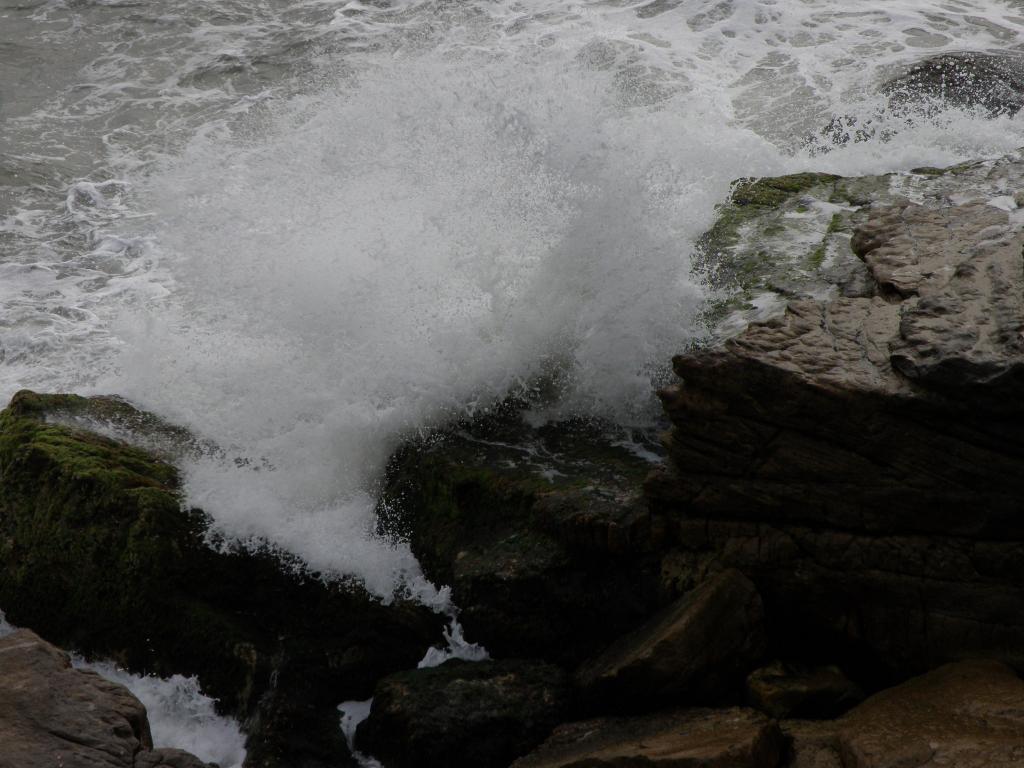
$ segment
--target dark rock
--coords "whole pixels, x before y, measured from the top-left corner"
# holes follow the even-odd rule
[[[641,717],[591,720],[560,726],[537,751],[513,763],[513,768],[647,768],[655,766],[670,768],[777,768],[784,743],[778,726],[763,715],[752,710],[740,709],[711,710],[692,709]]]
[[[788,721],[783,728],[794,742],[787,768],[901,768],[908,766],[955,766],[959,768],[1010,768],[1024,763],[1024,682],[1009,667],[993,661],[973,661],[950,664],[894,688],[878,693],[835,722],[810,724]]]
[[[572,666],[637,624],[667,600],[660,579],[660,549],[664,540],[662,520],[652,516],[640,496],[640,487],[652,463],[613,443],[596,427],[573,423],[531,428],[514,413],[443,432],[424,442],[407,445],[392,459],[379,513],[384,529],[409,541],[427,576],[436,583],[450,585],[467,637],[486,646],[496,656],[542,658]]]
[[[134,768],[209,768],[211,764],[204,763],[189,753],[175,749],[155,749],[148,752],[142,752],[137,755]]]
[[[517,757],[537,746],[567,713],[568,687],[565,675],[559,668],[538,662],[514,660],[471,662],[452,660],[437,667],[393,674],[378,683],[369,716],[357,729],[356,744],[360,751],[372,754],[391,768],[448,768],[452,766],[472,766],[476,768],[504,768]]]
[[[863,699],[863,693],[837,666],[824,666],[814,667],[776,662],[751,673],[747,680],[747,697],[749,705],[777,719],[793,717],[815,719],[834,718]]]
[[[577,681],[589,706],[608,711],[644,711],[670,704],[719,701],[730,696],[737,684],[765,651],[763,603],[752,583],[737,571],[731,570],[714,576],[661,612],[635,631],[617,641],[599,656],[583,665],[577,675]]]
[[[971,52],[937,55],[914,65],[905,73],[888,81],[883,90],[895,104],[920,103],[933,108],[938,105],[949,105],[965,109],[980,108],[991,116],[1016,114],[1024,104],[1024,57],[1019,54],[988,54]]]
[[[128,690],[93,673],[72,668],[68,656],[30,631],[22,629],[0,638],[0,768],[157,768],[215,768],[180,750],[154,750],[145,708]]]
[[[137,431],[158,450],[190,450],[187,436],[117,399],[20,393],[0,416],[0,602],[12,623],[33,628],[60,645],[115,660],[130,669],[161,674],[195,674],[226,711],[243,719],[255,765],[298,764],[299,757],[285,758],[291,744],[303,743],[309,752],[337,750],[336,728],[323,728],[340,700],[368,698],[381,675],[414,665],[440,633],[441,619],[424,608],[401,602],[386,607],[353,584],[326,583],[315,575],[295,570],[275,552],[254,553],[230,548],[213,549],[206,541],[209,521],[200,511],[182,509],[175,469],[152,452],[90,431],[97,422]],[[317,748],[318,732],[329,742]]]
[[[838,180],[834,188],[866,189],[877,202],[844,218],[854,233],[842,247],[862,260],[876,288],[870,296],[843,295],[841,290],[778,300],[779,312],[757,322],[733,327],[736,335],[674,359],[680,383],[661,392],[673,428],[665,442],[672,464],[651,476],[646,485],[652,512],[673,520],[676,545],[751,577],[763,598],[776,654],[813,663],[836,661],[873,688],[966,656],[991,656],[1024,670],[1024,519],[1019,512],[1024,490],[1024,406],[1019,396],[1024,368],[1024,234],[1018,226],[1013,193],[1024,186],[1024,162],[1017,152],[1002,159],[891,179]],[[776,233],[777,243],[803,242],[800,228]],[[762,226],[757,220],[747,230],[757,238]],[[919,202],[895,198],[892,188]]]

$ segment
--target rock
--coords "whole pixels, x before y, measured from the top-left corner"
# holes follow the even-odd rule
[[[788,720],[779,723],[788,746],[781,764],[784,768],[845,768],[839,752],[839,745],[834,722],[829,721]]]
[[[180,750],[154,750],[145,708],[128,690],[93,673],[72,668],[68,656],[30,631],[21,629],[0,638],[0,768],[149,768],[159,766],[170,768],[215,768]]]
[[[835,722],[818,724],[786,723],[784,727],[793,739],[794,749],[789,768],[888,768],[952,766],[959,768],[1010,768],[1024,763],[1024,682],[1009,667],[994,661],[971,661],[949,664],[897,687],[876,694]]]
[[[717,701],[728,695],[765,650],[764,615],[761,599],[752,583],[737,571],[731,570],[714,576],[661,612],[635,631],[617,641],[603,653],[580,668],[577,680],[588,705],[606,710],[643,711],[670,704]]]
[[[369,717],[357,727],[356,746],[379,759],[391,768],[448,768],[452,766],[472,766],[476,768],[505,768],[512,760],[537,746],[566,714],[568,703],[568,687],[565,675],[559,668],[537,662],[517,660],[470,662],[451,660],[437,667],[393,674],[378,683]]]
[[[874,688],[967,656],[989,656],[1024,670],[1024,518],[1019,513],[1024,487],[1024,408],[1018,395],[1024,369],[1024,240],[1013,196],[1024,187],[1024,159],[1018,152],[998,160],[913,172],[889,179],[835,180],[834,188],[847,190],[842,228],[849,230],[838,261],[860,258],[874,287],[860,296],[842,288],[774,296],[776,312],[751,324],[734,315],[733,335],[673,360],[681,383],[660,393],[674,427],[665,440],[671,465],[653,474],[646,485],[652,513],[673,521],[671,539],[680,548],[747,574],[763,596],[775,653],[813,663],[839,661],[857,678]],[[792,241],[803,248],[804,226],[798,219]],[[744,231],[756,238],[765,224],[754,219]],[[773,247],[785,249],[786,231],[777,232]],[[755,246],[742,239],[733,251],[743,254]]]
[[[924,107],[933,109],[946,105],[967,109],[980,108],[991,116],[1016,114],[1024,105],[1024,57],[1018,54],[997,55],[973,52],[940,54],[913,65],[907,72],[888,81],[882,89],[896,105],[924,102]]]
[[[354,585],[324,582],[316,574],[302,573],[274,552],[253,553],[230,547],[214,548],[207,543],[209,520],[201,511],[182,509],[176,470],[158,456],[198,448],[182,433],[114,398],[82,398],[70,395],[42,395],[20,391],[0,417],[0,604],[13,624],[30,627],[64,646],[117,661],[127,668],[166,676],[176,673],[199,676],[205,691],[219,700],[224,710],[244,721],[254,766],[295,765],[319,753],[346,749],[337,736],[335,706],[342,700],[368,698],[377,679],[390,672],[413,666],[440,634],[442,619],[424,608],[399,601],[386,607]],[[139,435],[147,450],[97,433]]]
[[[661,587],[660,549],[663,537],[662,521],[652,516],[640,496],[641,483],[652,465],[650,461],[613,442],[596,427],[574,422],[530,428],[514,410],[453,428],[402,448],[391,460],[380,508],[383,530],[408,541],[428,577],[437,584],[450,585],[467,637],[486,646],[494,656],[541,658],[572,666],[639,623],[670,598]]]
[[[753,671],[747,679],[747,698],[749,705],[777,719],[793,717],[817,719],[832,718],[847,710],[863,698],[863,692],[836,666],[813,667],[775,662],[770,665]]]
[[[721,710],[691,709],[641,717],[591,720],[560,726],[537,751],[513,763],[513,768],[644,768],[655,766],[677,768],[777,768],[783,745],[778,726],[763,715],[751,710],[737,708]]]

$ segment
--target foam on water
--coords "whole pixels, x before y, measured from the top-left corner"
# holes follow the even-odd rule
[[[106,679],[124,686],[141,701],[145,707],[150,724],[154,747],[182,749],[195,755],[204,761],[215,763],[222,768],[240,768],[246,755],[245,739],[236,720],[218,715],[215,709],[215,701],[203,693],[196,678],[177,675],[165,679],[154,676],[142,676],[129,673],[110,662],[88,662],[78,657],[72,657],[75,668],[92,670]]]
[[[878,94],[880,82],[929,52],[1010,49],[1024,24],[1019,2],[968,0],[843,3],[836,0],[656,0],[637,3],[587,3],[529,0],[508,4],[403,1],[384,8],[352,2],[265,3],[255,10],[226,2],[194,6],[171,0],[135,19],[109,18],[121,35],[89,27],[85,81],[40,104],[28,94],[17,102],[17,180],[55,155],[71,167],[31,185],[3,216],[0,300],[6,311],[1,367],[4,395],[21,386],[118,391],[211,439],[225,450],[184,466],[189,501],[209,510],[224,533],[241,540],[268,538],[323,571],[358,575],[382,597],[403,583],[441,607],[448,596],[424,583],[411,552],[373,537],[375,495],[385,460],[403,437],[486,406],[539,379],[556,382],[561,394],[553,412],[598,415],[625,424],[644,424],[656,411],[651,392],[672,354],[696,336],[702,290],[689,275],[690,251],[734,177],[815,169],[847,174],[885,172],[998,154],[1024,144],[1024,121],[941,109],[932,115],[893,112]],[[819,132],[834,115],[870,120],[876,138],[829,147]],[[32,11],[51,36],[70,34],[66,18],[108,11],[53,2]],[[32,125],[65,125],[68,137],[52,129],[34,139]],[[131,46],[121,45],[126,28],[143,31]]]
[[[222,768],[240,768],[246,755],[245,740],[236,721],[216,714],[215,701],[203,693],[196,678],[176,675],[166,679],[129,673],[110,662],[89,662],[74,654],[71,661],[76,668],[92,670],[104,678],[124,686],[134,694],[145,707],[150,724],[154,747],[183,749],[205,761],[216,763]],[[13,633],[17,628],[6,621],[4,612],[0,609],[0,637]]]

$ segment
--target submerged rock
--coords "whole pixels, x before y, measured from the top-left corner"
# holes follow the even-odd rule
[[[67,655],[30,631],[21,629],[0,638],[0,768],[157,768],[216,768],[181,750],[165,749],[154,750],[145,708],[128,690],[91,672],[73,669]]]
[[[219,699],[221,708],[245,721],[251,765],[317,765],[318,755],[348,755],[337,727],[335,707],[340,700],[368,698],[381,675],[414,665],[440,633],[441,619],[422,607],[400,602],[386,607],[354,585],[327,582],[294,568],[272,551],[256,553],[208,544],[211,523],[201,511],[182,509],[176,470],[153,451],[191,450],[188,436],[114,398],[84,398],[68,395],[43,395],[20,391],[0,417],[0,604],[13,624],[30,627],[63,646],[115,660],[130,669],[161,674],[198,675],[207,693]],[[119,435],[124,427],[154,450],[143,449],[98,432]]]
[[[760,713],[745,709],[706,710],[693,708],[643,717],[589,720],[560,726],[537,751],[513,763],[513,768],[643,768],[658,766],[669,768],[777,768],[782,751],[783,740],[778,726]]]
[[[765,602],[770,634],[779,653],[823,661],[842,657],[877,685],[969,655],[990,656],[1024,669],[1024,524],[1019,512],[1024,490],[1024,408],[1018,395],[1024,370],[1024,238],[1014,195],[1024,187],[1024,162],[1017,153],[1002,159],[875,179],[836,181],[837,186],[880,190],[849,214],[851,229],[842,259],[860,258],[875,288],[866,295],[849,295],[839,285],[817,295],[779,296],[775,314],[708,348],[678,356],[673,362],[681,383],[661,393],[673,427],[666,444],[672,464],[649,479],[647,488],[653,511],[675,521],[674,536],[679,546],[741,570],[755,582]],[[754,237],[764,223],[756,220],[744,231]]]
[[[830,723],[784,723],[784,727],[794,744],[788,768],[902,768],[906,766],[955,766],[959,768],[1008,768],[1024,764],[1024,682],[1009,667],[990,660],[953,663],[872,697],[838,720]]]
[[[385,678],[377,685],[369,718],[359,725],[355,745],[392,768],[449,768],[453,766],[472,766],[476,768],[505,768],[514,759],[537,746],[566,715],[568,708],[568,687],[565,673],[556,667],[538,662],[511,660],[473,662],[451,660],[438,667],[398,673]]]
[[[606,711],[645,711],[672,704],[729,700],[748,671],[764,652],[765,644],[763,603],[752,583],[738,572],[731,570],[714,576],[655,616],[641,627],[620,639],[600,655],[582,666],[576,677],[588,706]]]
[[[923,101],[926,106],[950,105],[966,109],[980,108],[991,116],[1016,114],[1024,105],[1024,56],[1017,54],[990,54],[974,52],[961,52],[944,54],[929,58],[912,66],[907,72],[892,79],[885,84],[883,90],[896,105]]]
[[[660,578],[660,548],[664,537],[662,521],[651,515],[639,492],[652,463],[626,445],[617,445],[596,427],[573,423],[531,428],[514,413],[438,433],[431,440],[406,446],[392,459],[381,505],[381,521],[392,534],[407,537],[428,578],[451,587],[467,637],[486,646],[496,656],[537,657],[573,665],[637,624],[665,601]]]

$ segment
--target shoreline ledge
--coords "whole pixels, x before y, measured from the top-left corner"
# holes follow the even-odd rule
[[[388,768],[445,763],[445,754],[409,746],[449,744],[476,768],[626,765],[691,765],[711,768],[892,768],[918,760],[976,768],[1024,763],[1024,513],[1024,156],[1019,151],[999,159],[855,179],[817,174],[739,181],[701,245],[695,267],[711,284],[714,341],[674,358],[678,382],[660,393],[670,425],[661,450],[629,443],[590,423],[528,424],[515,404],[400,447],[386,470],[379,509],[380,533],[408,541],[430,579],[451,586],[469,641],[483,642],[494,659],[478,666],[452,660],[430,671],[413,668],[439,636],[441,618],[409,603],[383,606],[352,585],[330,584],[289,567],[276,553],[208,547],[209,518],[182,506],[172,457],[201,447],[188,435],[116,399],[20,392],[0,417],[0,603],[10,619],[60,645],[115,659],[132,670],[194,674],[249,733],[247,768],[354,766],[338,726],[337,703],[378,696],[355,736],[356,749],[388,752]]]

